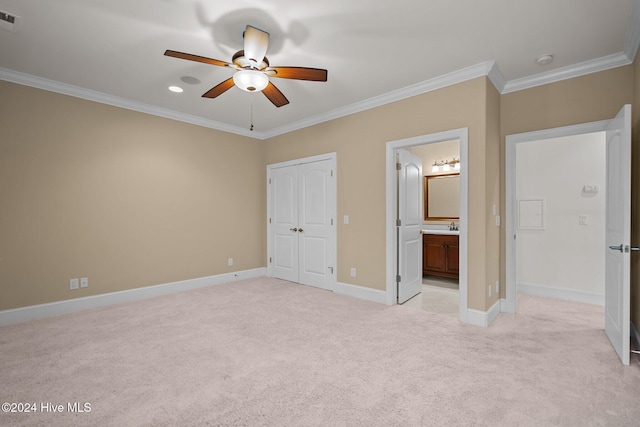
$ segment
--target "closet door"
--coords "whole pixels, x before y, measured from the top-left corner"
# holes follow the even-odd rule
[[[272,228],[273,252],[271,259],[272,273],[274,277],[296,282],[298,281],[298,178],[298,165],[272,169],[271,179],[272,203],[271,224]]]
[[[332,289],[331,283],[332,271],[332,246],[331,242],[332,224],[331,169],[331,161],[326,160],[300,165],[298,170],[299,182],[298,224],[299,244],[299,283],[319,287],[326,289]]]
[[[321,160],[276,168],[271,169],[271,207],[270,224],[271,228],[270,259],[271,276],[325,289],[333,290],[335,253],[335,227],[333,217],[335,213],[335,180],[332,169],[333,160]]]

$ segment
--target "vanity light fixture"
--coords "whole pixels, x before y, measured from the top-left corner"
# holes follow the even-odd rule
[[[460,160],[455,158],[451,159],[453,160],[448,161],[444,160],[439,162],[434,162],[431,169],[432,173],[445,172],[456,171],[460,171]]]

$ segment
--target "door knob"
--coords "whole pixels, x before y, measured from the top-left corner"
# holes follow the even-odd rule
[[[301,228],[300,227],[298,231],[300,232],[303,232],[303,229]]]
[[[610,249],[615,250],[620,250],[618,251],[623,252],[623,245],[621,244],[618,246],[609,246]]]
[[[299,230],[296,228],[290,228],[290,231],[296,232]]]

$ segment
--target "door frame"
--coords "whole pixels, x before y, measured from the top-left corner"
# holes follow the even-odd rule
[[[333,180],[331,180],[332,190],[333,195],[331,216],[333,221],[333,225],[331,233],[331,243],[329,261],[333,266],[333,271],[331,283],[329,285],[329,290],[333,291],[336,289],[337,279],[337,206],[337,152],[332,152],[324,154],[296,159],[267,165],[266,192],[267,199],[266,204],[267,252],[266,258],[267,268],[267,277],[273,277],[272,266],[270,259],[273,250],[272,243],[272,228],[269,223],[273,208],[271,200],[272,196],[270,181],[273,169],[317,162],[327,160],[331,160],[331,167],[333,171]]]
[[[517,217],[516,200],[516,153],[517,145],[521,143],[599,132],[604,132],[610,120],[598,121],[566,126],[510,135],[506,135],[505,174],[505,185],[506,189],[505,196],[505,252],[506,256],[505,299],[501,308],[502,312],[517,313],[516,252],[516,245],[515,241]]]
[[[468,258],[467,254],[468,218],[468,127],[456,129],[413,137],[387,142],[386,147],[386,278],[386,305],[397,305],[396,264],[397,249],[395,243],[396,195],[396,151],[400,149],[429,144],[448,141],[457,139],[459,143],[460,159],[460,231],[459,240],[460,250],[459,287],[459,320],[464,323],[468,323]]]

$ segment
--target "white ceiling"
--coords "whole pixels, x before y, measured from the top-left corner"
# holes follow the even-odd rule
[[[19,17],[12,31],[0,29],[0,79],[30,85],[262,139],[477,76],[488,75],[502,93],[630,63],[635,56],[640,38],[639,0],[383,0],[247,0],[221,1],[189,0],[0,0],[0,10]],[[230,62],[232,54],[243,47],[242,33],[247,23],[272,34],[267,54],[271,65],[328,68],[327,83],[276,79],[271,79],[291,103],[277,109],[261,94],[250,94],[235,87],[215,99],[201,98],[202,94],[234,73],[229,69],[163,56],[167,48]],[[540,67],[534,59],[543,54],[554,54],[554,62]],[[171,85],[183,86],[184,92],[176,95],[166,89]],[[249,131],[252,103],[255,131]],[[195,78],[201,83],[191,85],[180,80]]]

